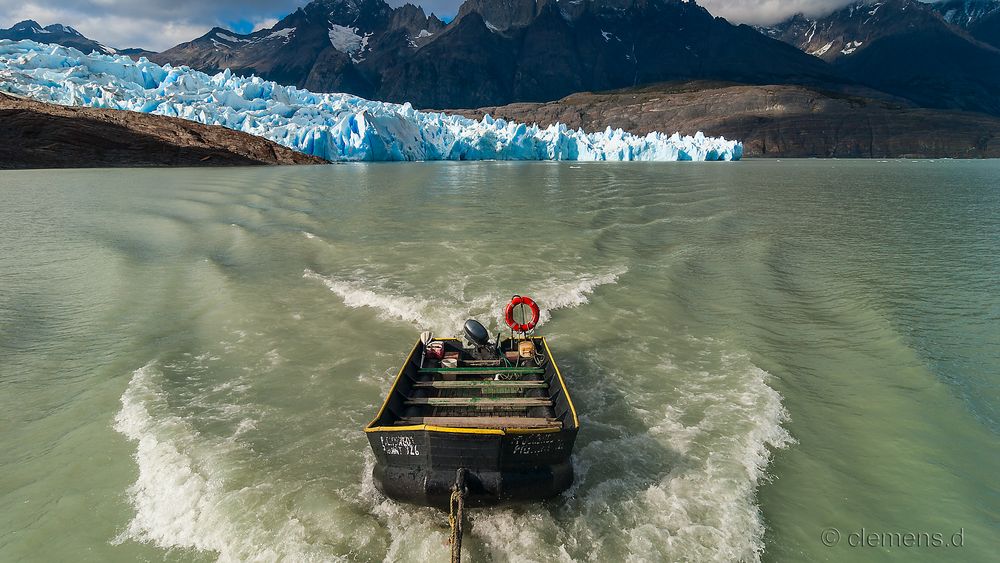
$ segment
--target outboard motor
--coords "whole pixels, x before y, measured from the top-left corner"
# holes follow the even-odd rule
[[[490,337],[486,328],[479,322],[473,319],[468,319],[464,325],[464,333],[467,340],[478,348],[490,346]]]

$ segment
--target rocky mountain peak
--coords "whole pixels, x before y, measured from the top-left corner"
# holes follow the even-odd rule
[[[397,30],[405,30],[411,39],[424,39],[428,38],[444,29],[445,24],[433,14],[427,17],[423,9],[408,2],[393,11],[388,29]]]
[[[38,22],[28,19],[30,20],[24,20],[15,24],[15,25],[10,28],[10,31],[25,32],[31,32],[38,33],[43,31],[42,26]]]
[[[473,12],[480,15],[491,30],[504,31],[516,27],[524,27],[534,20],[539,6],[537,0],[466,0],[460,7],[455,20],[459,21]]]
[[[44,27],[36,21],[28,19],[17,23],[8,29],[0,29],[0,39],[7,39],[16,41],[23,40],[30,40],[42,43],[58,44],[78,49],[86,54],[95,51],[105,54],[113,53],[115,50],[87,38],[72,27],[57,23]]]
[[[64,25],[60,24],[53,24],[43,28],[47,31],[54,33],[64,33],[70,35],[83,36],[80,32],[69,26]]]

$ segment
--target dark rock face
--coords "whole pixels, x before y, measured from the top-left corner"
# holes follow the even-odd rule
[[[181,119],[123,111],[91,108],[74,108],[36,102],[0,93],[0,169],[177,166],[208,166],[276,164],[321,164],[324,160],[297,152],[262,138],[216,126],[208,126]]]
[[[26,20],[16,24],[8,29],[0,29],[0,39],[5,39],[17,41],[24,40],[30,40],[42,43],[49,43],[58,44],[77,49],[86,54],[96,51],[103,54],[108,54],[114,52],[114,50],[86,37],[71,27],[60,24],[55,24],[44,27],[32,20]]]
[[[977,111],[1000,115],[1000,102],[995,94],[1000,91],[1000,50],[974,38],[969,32],[948,22],[940,12],[942,7],[913,0],[885,0],[873,3],[858,2],[817,21],[796,16],[781,24],[762,30],[765,34],[783,40],[807,52],[830,62],[846,76],[857,82],[913,101],[925,107]],[[986,12],[976,12],[981,19],[957,16],[955,11],[947,12],[956,20],[989,25],[990,17]]]
[[[1000,49],[1000,11],[978,21],[974,26],[970,27],[970,31],[975,38]]]
[[[656,131],[689,134],[701,131],[708,135],[742,140],[746,157],[929,158],[1000,158],[1000,118],[971,113],[922,109],[898,100],[871,97],[880,94],[862,90],[851,93],[825,91],[809,87],[788,85],[744,85],[702,82],[655,85],[603,93],[578,93],[555,102],[541,104],[519,103],[498,107],[448,111],[478,119],[487,113],[496,118],[546,125],[558,122],[590,131],[613,127],[640,134]]]
[[[1000,0],[942,0],[931,5],[947,21],[952,24],[967,29],[972,28],[982,21],[1000,13]]]
[[[478,14],[488,26],[499,31],[506,31],[515,27],[524,27],[531,24],[538,12],[538,7],[535,0],[468,0],[461,5],[455,20],[459,20],[471,14]]]
[[[966,30],[975,38],[994,47],[1000,48],[1000,0],[945,0],[932,5],[948,22]]]
[[[800,14],[772,27],[760,28],[767,35],[793,45],[805,52],[832,63],[858,55],[882,38],[904,34],[912,30],[937,29],[946,26],[943,18],[928,5],[916,0],[886,0],[881,2],[860,1],[850,5],[823,18],[809,19]]]
[[[556,99],[578,90],[617,88],[655,81],[704,78],[763,83],[778,82],[826,83],[842,80],[835,69],[788,46],[762,36],[746,26],[734,26],[690,2],[679,0],[581,0],[573,3],[550,0],[471,0],[462,6],[458,19],[447,25],[410,4],[392,10],[383,0],[317,0],[282,20],[274,28],[243,36],[219,29],[153,57],[156,62],[187,65],[210,73],[229,67],[234,73],[254,73],[268,79],[317,91],[341,91],[387,101],[410,102],[419,107],[454,107]]]
[[[884,38],[874,44],[856,57],[845,59],[840,65],[846,73],[875,88],[906,97],[926,107],[984,112],[999,115],[1000,111],[1000,52],[975,45],[962,37],[943,29],[927,29]]]

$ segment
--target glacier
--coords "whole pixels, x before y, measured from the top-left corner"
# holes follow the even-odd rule
[[[64,105],[109,108],[178,117],[209,125],[218,125],[260,136],[302,152],[334,161],[493,160],[663,161],[740,160],[744,148],[740,142],[697,134],[693,136],[669,135],[654,132],[641,137],[611,127],[602,132],[588,133],[558,124],[542,127],[486,117],[479,121],[459,116],[414,110],[409,104],[382,103],[340,93],[320,94],[252,77],[237,76],[226,70],[213,76],[184,67],[160,66],[144,58],[135,61],[126,56],[86,54],[69,47],[32,42],[1,40],[0,45],[0,90],[41,101]]]

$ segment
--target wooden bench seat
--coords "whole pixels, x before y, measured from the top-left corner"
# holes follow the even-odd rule
[[[434,426],[461,428],[562,428],[562,424],[559,420],[551,418],[534,418],[513,416],[511,417],[408,417],[396,422],[395,425],[403,425],[424,424]]]
[[[481,397],[429,397],[425,398],[412,398],[405,401],[405,406],[477,407],[484,408],[499,407],[514,408],[547,407],[553,406],[553,401],[543,398],[503,398]]]
[[[419,382],[413,384],[413,388],[457,389],[494,388],[544,388],[548,387],[548,383],[544,381],[488,380],[473,380],[469,381],[441,381]]]
[[[440,374],[463,375],[480,375],[503,374],[526,375],[541,375],[545,373],[545,370],[541,368],[519,367],[459,367],[455,368],[423,368],[419,369],[419,374]]]

